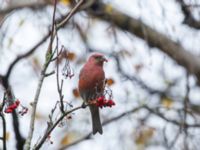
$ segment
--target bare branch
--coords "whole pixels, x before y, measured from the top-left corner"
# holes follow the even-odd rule
[[[185,150],[188,150],[188,144],[187,140],[188,134],[188,129],[186,125],[187,124],[188,112],[189,97],[189,93],[190,89],[189,84],[189,75],[187,72],[187,76],[186,79],[187,77],[186,89],[186,93],[184,101],[184,111],[183,109],[184,113],[184,120],[183,129],[185,134],[184,137],[184,144]]]
[[[3,113],[1,111],[0,114],[1,119],[2,117],[2,122],[3,126],[2,124],[3,130],[3,138],[2,136],[3,144],[3,150],[6,150],[7,149],[6,144],[6,121]]]
[[[182,11],[185,17],[184,22],[182,23],[184,23],[191,27],[196,29],[200,29],[200,21],[196,20],[193,16],[190,9],[191,9],[191,5],[189,8],[189,6],[185,4],[184,0],[177,0],[177,1],[180,5]],[[196,5],[197,7],[200,5]]]
[[[70,12],[69,15],[67,15],[65,19],[64,19],[59,23],[55,26],[58,28],[60,28],[64,26],[75,13],[80,7],[83,3],[85,0],[80,0],[74,7]]]
[[[140,87],[144,89],[151,94],[159,94],[161,96],[165,96],[167,94],[166,91],[164,91],[153,89],[147,85],[141,80],[136,77],[132,76],[129,75],[124,72],[121,66],[121,64],[120,59],[118,54],[113,53],[113,54],[110,55],[115,59],[117,66],[116,64],[118,72],[126,79],[138,84]]]
[[[40,46],[47,40],[51,33],[50,31],[49,33],[42,38],[40,42],[39,42],[34,46],[32,47],[34,48],[32,48],[24,54],[20,55],[11,63],[5,76],[6,79],[4,80],[8,80],[10,76],[12,70],[17,63],[21,60],[29,56]]]
[[[60,85],[59,70],[59,65],[58,61],[59,57],[58,58],[59,54],[58,49],[57,47],[57,58],[56,67],[57,71],[56,71],[57,89],[59,95],[60,101],[61,106],[60,107],[61,112],[64,113],[64,108],[63,99],[64,97],[62,93],[63,83],[65,81],[61,80],[61,85]],[[61,47],[63,48],[59,51],[62,51],[64,47]]]
[[[7,8],[0,10],[0,15],[5,15],[13,11],[18,10],[25,8],[35,9],[39,9],[43,8],[47,6],[47,3],[41,2],[33,2],[35,3],[23,4],[19,5],[11,6]]]
[[[50,37],[52,33],[50,30],[36,45],[25,53],[20,55],[10,64],[8,69],[6,75],[2,76],[6,79],[4,80],[6,83],[4,84],[7,84],[7,81],[8,81],[11,73],[16,64],[21,60],[24,59],[29,56],[33,53],[34,53],[36,49],[40,47],[49,37],[49,35]],[[78,9],[84,1],[85,0],[82,0],[78,3],[77,4],[73,9],[68,13],[61,18],[59,18],[53,21],[58,24],[55,26],[56,30],[58,30],[63,27],[64,27],[64,26],[75,13],[76,11],[77,13]],[[53,30],[53,34],[55,37],[55,33]],[[51,28],[54,28],[54,24],[52,25],[53,27]]]
[[[15,134],[16,142],[17,140],[16,147],[18,150],[24,149],[23,148],[23,144],[24,146],[25,141],[24,137],[21,135],[19,127],[20,127],[19,122],[19,118],[15,109],[12,114],[12,122]],[[12,94],[12,90],[9,84],[8,87],[6,90],[7,99],[11,101],[9,102],[13,102],[14,98],[15,100],[13,93]]]
[[[25,140],[22,136],[20,132],[19,127],[19,125],[20,127],[19,122],[18,116],[15,109],[12,113],[12,122],[13,126],[16,139],[17,140],[16,144],[16,148],[20,150],[21,149],[23,149],[23,147]],[[5,100],[6,100],[8,104],[12,104],[14,100],[14,93],[13,95],[12,90],[8,80],[3,76],[0,75],[1,76],[2,84],[4,88],[5,91],[3,103],[1,110],[2,111],[5,104]]]
[[[7,149],[6,146],[7,148],[6,143],[6,121],[3,113],[3,109],[5,105],[6,96],[6,92],[5,94],[4,92],[3,101],[0,105],[0,116],[2,119],[3,134],[2,141],[3,139],[3,150],[6,150]]]
[[[58,118],[60,119],[57,119],[55,123],[49,128],[47,130],[37,145],[35,145],[33,149],[36,150],[40,149],[43,144],[47,138],[48,136],[63,119],[64,117],[71,113],[75,111],[84,108],[81,106],[74,108],[68,111],[63,113],[61,117]],[[88,106],[87,104],[86,106]]]
[[[161,113],[158,111],[151,108],[147,106],[144,106],[145,110],[146,109],[151,113],[152,113],[157,116],[168,122],[181,127],[184,125],[184,122],[180,122],[176,120],[170,119],[166,117]],[[199,128],[200,126],[200,124],[191,124],[185,123],[185,128]]]
[[[51,75],[55,74],[55,71],[51,71],[53,72],[47,73],[46,72],[45,77],[51,76]]]
[[[60,25],[58,27],[54,27],[55,23],[56,23],[55,16],[56,10],[57,0],[55,0],[54,7],[53,17],[52,22],[52,28],[50,42],[47,50],[46,57],[46,61],[44,65],[42,70],[40,79],[38,85],[36,93],[33,104],[33,110],[31,116],[30,128],[27,140],[26,141],[24,149],[27,150],[29,150],[31,146],[31,142],[34,130],[35,117],[37,105],[39,98],[39,94],[40,96],[41,89],[45,76],[46,71],[49,65],[53,58],[52,49],[53,41],[55,37],[57,29],[61,28],[64,24],[65,25],[72,16],[78,9],[80,6],[79,2],[75,7],[76,9],[73,8],[67,16],[67,19],[63,19],[66,21],[61,21]]]
[[[112,11],[108,11],[106,5],[100,2],[94,11],[89,13],[91,15],[107,21],[111,22],[119,28],[125,31],[127,31],[135,35],[140,38],[149,40],[147,42],[149,46],[156,47],[158,48],[169,56],[180,65],[184,67],[189,73],[194,75],[198,78],[197,79],[200,86],[200,61],[199,57],[193,54],[186,50],[178,43],[173,41],[164,35],[164,34],[160,33],[154,29],[145,24],[141,21],[137,19],[130,17],[127,15],[120,12],[113,8],[112,7]],[[98,14],[100,13],[95,13],[97,11],[102,13]]]
[[[125,112],[121,114],[106,121],[102,123],[102,126],[105,126],[124,117],[128,115],[132,114],[142,109],[143,107],[144,109],[144,106],[141,106],[134,108],[131,110]],[[79,143],[88,139],[90,139],[91,135],[92,137],[92,132],[89,133],[81,138],[67,145],[65,145],[60,148],[59,149],[59,150],[63,150],[68,148]]]
[[[46,57],[46,61],[41,72],[41,76],[38,84],[35,96],[34,101],[32,105],[33,109],[31,116],[31,120],[30,124],[29,133],[27,139],[25,143],[24,149],[27,150],[29,150],[31,146],[31,142],[34,130],[35,120],[36,111],[37,105],[39,98],[39,94],[40,96],[41,89],[44,79],[46,76],[45,74],[48,67],[53,57],[52,51],[52,47],[54,38],[54,32],[55,16],[56,10],[57,0],[55,0],[54,7],[52,23],[52,32],[48,49],[47,50]]]

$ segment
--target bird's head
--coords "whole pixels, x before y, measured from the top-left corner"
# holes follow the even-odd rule
[[[103,66],[103,63],[106,62],[107,62],[107,60],[103,54],[97,53],[95,53],[90,56],[88,61],[93,63],[97,65]]]

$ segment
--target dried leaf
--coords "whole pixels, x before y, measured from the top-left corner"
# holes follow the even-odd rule
[[[110,13],[114,10],[113,9],[112,5],[108,4],[107,4],[105,9],[106,11],[106,12]]]
[[[135,143],[139,145],[143,145],[148,143],[152,137],[155,131],[155,128],[149,127],[141,127],[141,128],[137,135],[136,134]]]
[[[76,54],[72,52],[68,52],[66,58],[71,61],[72,61],[76,58]]]
[[[39,113],[36,113],[35,118],[36,119],[38,120],[39,119],[45,120],[47,118],[45,116]]]
[[[7,142],[10,138],[10,132],[6,132],[6,140]]]
[[[72,89],[74,90],[72,91],[75,98],[81,97],[80,96],[79,92],[77,88],[74,88],[76,89]]]
[[[164,97],[161,101],[162,105],[167,108],[168,108],[168,109],[172,107],[173,104],[173,100],[168,97]]]
[[[76,54],[72,52],[67,52],[66,50],[62,52],[59,56],[57,62],[59,65],[61,63],[63,59],[69,59],[67,60],[72,61],[76,58]]]
[[[69,5],[71,2],[71,0],[60,0],[60,3],[64,5]]]
[[[142,64],[136,64],[134,67],[136,71],[136,72],[140,72],[140,70],[145,66]]]
[[[115,82],[112,78],[108,78],[106,81],[106,84],[109,86],[113,85]]]
[[[33,57],[31,61],[33,69],[37,72],[39,72],[41,69],[42,65],[41,65],[39,60],[38,57]]]
[[[60,143],[62,145],[67,145],[71,143],[75,140],[76,136],[72,131],[71,133],[67,133],[62,139]]]

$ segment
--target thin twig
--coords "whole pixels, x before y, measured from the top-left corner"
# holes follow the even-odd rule
[[[118,120],[126,116],[134,113],[142,109],[143,108],[145,107],[143,105],[138,107],[132,109],[132,110],[127,111],[121,114],[106,121],[102,123],[102,126],[108,125],[108,124]],[[68,148],[81,142],[88,139],[92,136],[92,132],[89,133],[81,138],[67,145],[65,145],[60,148],[59,149],[59,150],[63,150]]]
[[[189,96],[189,89],[190,91],[189,82],[189,75],[187,72],[186,79],[186,93],[184,101],[184,119],[183,123],[184,121],[183,128],[185,134],[184,137],[184,144],[185,150],[188,150],[188,144],[187,140],[188,134],[188,129],[186,125],[187,124],[187,120],[188,114],[187,116],[188,110]]]
[[[188,26],[196,29],[200,29],[200,21],[196,19],[193,15],[192,11],[191,10],[192,6],[197,7],[200,5],[196,4],[198,5],[193,4],[195,5],[187,5],[184,0],[177,0],[178,4],[179,3],[184,16],[184,21],[182,22],[188,25]]]
[[[61,122],[59,121],[62,121],[64,117],[71,113],[75,111],[84,108],[81,106],[74,108],[66,112],[65,111],[63,115],[62,113],[62,116],[58,119],[57,120],[47,131],[46,133],[45,131],[45,133],[40,141],[37,145],[35,145],[33,149],[36,150],[40,149],[43,144],[46,140],[47,138],[58,124]],[[87,104],[86,106],[88,106]]]
[[[23,148],[25,141],[24,137],[21,135],[19,127],[20,127],[19,120],[16,110],[15,109],[12,113],[12,119],[13,129],[15,134],[16,144],[16,149],[19,150],[23,149]],[[8,103],[8,105],[13,103],[13,102],[15,98],[10,85],[9,82],[10,81],[3,81],[8,83],[4,84],[3,85],[5,89],[5,96],[6,96],[4,100],[8,101],[5,103]]]
[[[25,150],[29,150],[31,145],[31,142],[34,130],[35,117],[37,104],[39,99],[39,94],[40,96],[41,89],[43,82],[43,81],[45,77],[45,76],[46,75],[42,74],[39,81],[36,92],[35,96],[34,101],[32,104],[33,110],[32,109],[31,120],[29,129],[29,133],[24,147]],[[46,70],[48,66],[48,65],[45,64],[42,70],[42,72],[46,72]]]
[[[52,46],[54,38],[56,34],[57,29],[61,28],[63,25],[67,23],[67,22],[78,9],[82,3],[81,4],[79,3],[73,8],[67,16],[68,19],[65,21],[59,26],[55,28],[54,26],[55,24],[55,16],[57,0],[55,0],[54,7],[53,22],[52,26],[51,37],[49,45],[46,56],[46,61],[43,67],[41,77],[39,81],[38,86],[34,100],[33,105],[33,110],[31,116],[31,120],[29,132],[28,137],[26,141],[25,148],[25,150],[29,150],[31,145],[32,135],[33,137],[34,127],[35,117],[37,105],[39,98],[40,93],[44,78],[45,78],[45,73],[49,64],[52,60],[53,56],[51,52],[52,52]]]
[[[1,111],[0,116],[2,118],[3,130],[3,140],[2,138],[3,142],[3,150],[6,150],[7,149],[6,144],[6,121],[3,113]]]
[[[3,99],[3,101],[0,107],[0,112],[2,112],[5,105],[6,99],[6,92],[4,92]]]
[[[27,52],[24,54],[19,55],[9,66],[8,70],[5,76],[6,80],[8,80],[13,69],[16,64],[21,60],[31,55],[32,53],[33,55],[33,52],[47,40],[50,35],[51,32],[48,32],[50,33],[46,33],[48,34],[44,36],[40,41],[41,42],[39,42],[34,46]]]
[[[52,48],[54,36],[54,32],[55,16],[56,10],[57,0],[55,0],[54,7],[53,17],[52,22],[52,32],[49,45],[47,50],[46,57],[46,61],[41,72],[41,75],[37,88],[34,100],[33,105],[32,104],[33,110],[31,116],[31,120],[30,125],[28,137],[25,143],[24,149],[27,150],[29,150],[31,146],[31,142],[33,135],[34,130],[35,118],[37,105],[39,98],[39,94],[40,96],[41,89],[44,79],[46,76],[45,74],[48,67],[50,63],[52,58],[53,58],[52,53]]]
[[[160,96],[166,95],[166,91],[162,91],[160,90],[154,89],[150,87],[141,80],[138,78],[134,76],[128,75],[128,74],[124,72],[123,68],[121,66],[121,62],[119,56],[119,54],[113,53],[115,54],[111,54],[111,55],[115,60],[117,64],[116,67],[117,65],[117,69],[120,74],[125,78],[133,82],[138,84],[139,86],[147,91],[151,94],[157,94],[162,95]]]
[[[168,148],[170,150],[171,148],[172,150],[174,146],[178,140],[181,132],[181,131],[180,129],[178,133],[177,131],[176,137],[175,135],[174,140],[172,140],[172,141]]]
[[[156,110],[147,106],[145,106],[143,107],[151,113],[159,117],[167,122],[171,123],[178,126],[183,126],[183,122],[180,122],[174,119],[170,119],[164,116],[163,114]],[[185,127],[188,128],[199,128],[200,126],[200,124],[191,124],[185,123]]]
[[[48,77],[56,73],[54,72],[56,71],[51,71],[53,72],[47,73],[46,72],[45,77]]]
[[[13,69],[18,62],[23,59],[29,56],[34,53],[37,48],[39,47],[51,36],[52,32],[50,30],[38,43],[25,53],[20,55],[10,64],[8,69],[6,73],[7,74],[1,77],[5,78],[4,82],[5,81],[9,81],[8,80]],[[56,19],[55,22],[58,22],[56,26],[56,30],[58,30],[64,26],[75,13],[79,8],[84,1],[85,0],[81,0],[81,2],[77,3],[77,4],[70,12],[65,15],[64,16],[64,17]],[[63,21],[64,20],[66,21]]]
[[[61,80],[61,84],[60,86],[59,72],[59,60],[58,62],[59,59],[58,54],[59,56],[58,47],[57,49],[57,56],[56,69],[57,69],[56,74],[57,86],[57,90],[59,95],[60,101],[60,109],[63,114],[64,112],[64,108],[63,99],[64,97],[62,93],[63,83],[65,81]],[[62,47],[60,51],[62,51],[64,47]]]
[[[83,3],[85,0],[80,0],[70,12],[69,15],[67,15],[65,19],[63,19],[60,23],[59,22],[56,26],[57,29],[63,27],[75,13],[80,7]]]

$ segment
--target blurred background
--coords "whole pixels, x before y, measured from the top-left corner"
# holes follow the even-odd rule
[[[100,109],[101,119],[104,131],[103,135],[91,135],[91,120],[88,108],[75,111],[63,119],[47,138],[40,149],[99,150],[156,150],[198,150],[200,137],[200,47],[200,1],[196,0],[90,0],[83,2],[70,19],[56,30],[56,35],[52,43],[52,49],[62,50],[57,60],[50,63],[46,71],[51,75],[45,77],[42,85],[35,116],[35,127],[31,144],[31,149],[39,142],[45,133],[49,122],[54,123],[62,114],[57,104],[60,99],[57,87],[57,75],[59,75],[59,83],[63,82],[62,90],[64,105],[66,111],[81,105],[82,101],[77,90],[79,73],[81,68],[93,51],[103,53],[109,61],[104,66],[107,82],[106,89],[111,92],[116,105],[110,108],[108,107]],[[19,100],[22,106],[16,109],[15,115],[4,113],[5,108],[1,109],[1,114],[6,120],[6,139],[3,140],[3,121],[0,119],[0,149],[3,149],[3,141],[7,143],[7,149],[21,149],[15,145],[28,136],[33,105],[42,69],[47,59],[47,51],[51,42],[52,21],[55,4],[55,0],[0,0],[0,75],[1,79],[0,94],[0,103],[3,104],[4,95],[9,85],[13,101]],[[54,23],[57,25],[77,6],[78,0],[57,0]],[[20,109],[24,107],[28,108],[28,112],[24,115],[20,115]],[[19,124],[13,124],[17,120]],[[18,128],[19,134],[15,133]]]

